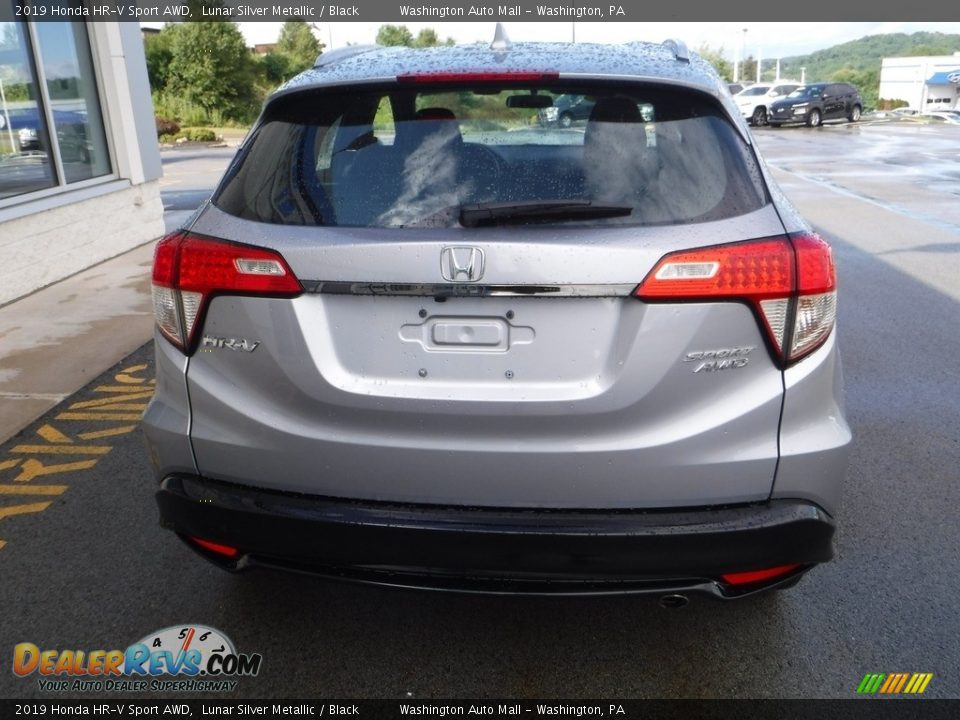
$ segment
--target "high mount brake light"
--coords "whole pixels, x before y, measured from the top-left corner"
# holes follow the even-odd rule
[[[281,255],[271,250],[241,245],[209,237],[180,232],[175,232],[161,239],[156,247],[152,277],[155,320],[162,334],[186,353],[191,346],[202,314],[210,298],[217,294],[258,295],[277,297],[293,297],[303,293],[303,288]]]
[[[428,83],[482,83],[505,82],[530,82],[553,81],[559,78],[559,72],[502,71],[492,72],[476,71],[478,72],[429,72],[398,75],[396,80],[400,83],[411,83],[415,84]]]
[[[634,292],[635,296],[649,302],[731,300],[745,301],[753,307],[778,358],[785,364],[794,362],[813,351],[826,340],[835,323],[836,309],[836,277],[830,246],[816,234],[801,234],[760,239],[672,253],[663,257]]]

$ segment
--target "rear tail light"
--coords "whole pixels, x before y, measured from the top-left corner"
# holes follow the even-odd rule
[[[802,234],[707,247],[667,254],[634,292],[635,296],[648,302],[731,300],[747,302],[754,308],[774,352],[781,362],[789,364],[812,352],[826,340],[836,321],[836,277],[830,246],[816,234]]]
[[[160,239],[155,251],[152,281],[154,312],[157,325],[163,335],[185,352],[190,350],[203,312],[210,299],[217,294],[258,295],[277,297],[293,297],[302,293],[303,288],[281,255],[271,250],[241,245],[209,237],[177,232]]]
[[[188,536],[190,541],[194,543],[198,546],[218,555],[228,558],[233,558],[239,555],[240,551],[234,547],[193,536]]]
[[[722,574],[720,578],[724,583],[734,586],[742,586],[749,585],[761,582],[770,582],[782,579],[792,574],[802,566],[798,564],[788,564],[760,570]]]

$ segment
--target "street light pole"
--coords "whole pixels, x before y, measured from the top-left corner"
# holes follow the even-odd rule
[[[744,78],[745,82],[747,80],[746,75],[746,37],[748,30],[747,28],[743,28],[742,32],[741,55],[742,70],[743,70]]]

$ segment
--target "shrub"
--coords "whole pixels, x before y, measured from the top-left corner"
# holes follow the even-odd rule
[[[196,142],[212,142],[217,140],[217,137],[214,131],[208,128],[187,128],[181,131],[180,136],[189,141]]]
[[[165,135],[176,135],[180,130],[180,125],[174,120],[167,118],[158,116],[155,119],[156,128],[158,137],[161,137]]]

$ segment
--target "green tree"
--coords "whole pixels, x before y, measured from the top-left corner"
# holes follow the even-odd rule
[[[722,79],[727,82],[732,82],[732,64],[723,56],[724,50],[722,46],[715,49],[707,44],[701,44],[697,49],[697,53],[713,66]]]
[[[239,30],[234,23],[227,21],[210,21],[212,22],[180,23],[169,29],[174,35],[171,46],[172,55],[167,86],[168,95],[176,98],[189,106],[199,107],[211,119],[217,116],[230,120],[246,120],[251,118],[257,111],[253,82],[253,62]]]
[[[284,23],[274,52],[287,57],[290,74],[296,74],[313,66],[323,47],[313,34],[310,27],[304,20],[295,19]]]
[[[418,48],[432,47],[440,45],[441,42],[435,30],[431,28],[425,28],[421,30],[413,41],[412,46]]]
[[[849,83],[857,87],[861,94],[865,108],[872,109],[879,106],[879,70],[872,69],[868,70],[856,70],[848,68],[844,68],[833,73],[830,78],[832,81]]]
[[[173,57],[172,50],[172,41],[173,35],[168,24],[160,33],[147,35],[144,39],[144,46],[149,82],[152,91],[157,92],[162,90],[166,87],[169,77],[169,68]]]
[[[283,54],[275,52],[269,52],[258,61],[258,80],[263,81],[261,91],[266,92],[292,77],[297,73],[292,68],[290,58]]]
[[[405,46],[409,47],[413,45],[414,39],[410,30],[404,25],[398,25],[384,24],[379,29],[376,38],[376,44],[384,46]]]

